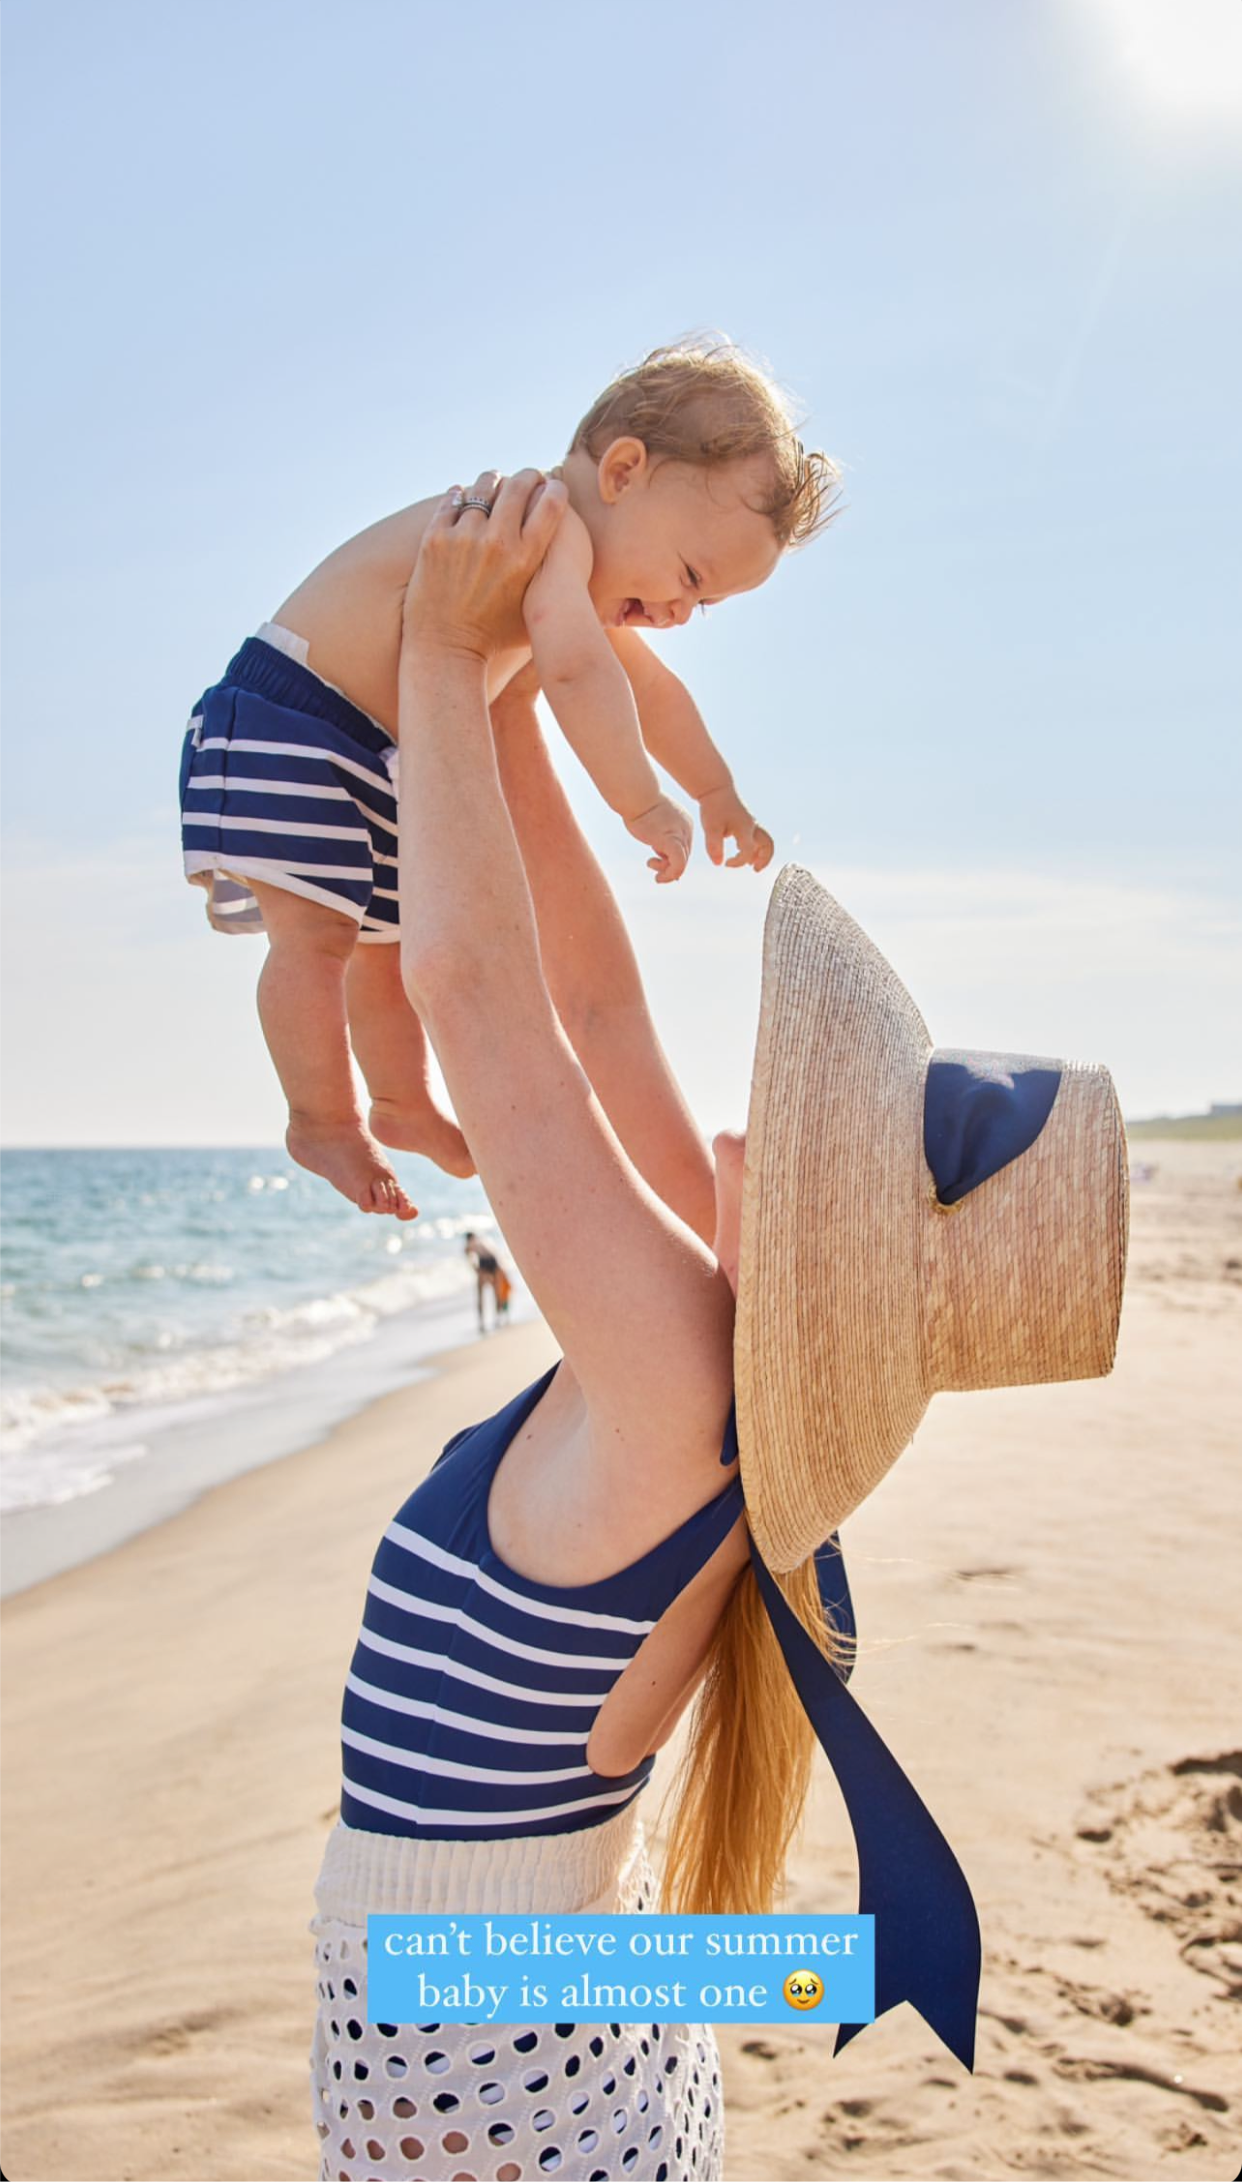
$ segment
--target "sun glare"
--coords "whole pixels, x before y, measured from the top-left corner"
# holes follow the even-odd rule
[[[1236,0],[1075,0],[1074,12],[1082,19],[1094,20],[1109,59],[1142,104],[1157,115],[1178,122],[1237,121],[1240,111],[1240,13]]]

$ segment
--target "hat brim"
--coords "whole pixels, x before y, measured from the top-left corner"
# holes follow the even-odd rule
[[[922,1113],[931,1039],[919,1011],[889,965],[850,917],[808,872],[789,865],[777,878],[766,919],[760,1016],[747,1128],[735,1332],[735,1381],[740,1459],[750,1527],[766,1562],[779,1573],[798,1566],[866,1496],[910,1441],[931,1397],[923,1357],[919,1221],[930,1180],[923,1156]]]

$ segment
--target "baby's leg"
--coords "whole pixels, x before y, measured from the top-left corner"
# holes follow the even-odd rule
[[[324,1178],[362,1210],[412,1219],[416,1210],[365,1127],[359,1111],[351,1067],[345,992],[347,968],[356,939],[356,926],[351,918],[283,889],[251,881],[271,943],[258,986],[259,1020],[290,1108],[286,1148],[298,1163]]]
[[[422,1023],[406,998],[401,979],[400,947],[395,941],[357,944],[346,972],[346,997],[352,1046],[372,1095],[370,1126],[373,1136],[389,1147],[421,1153],[450,1174],[461,1177],[473,1175],[475,1166],[460,1130],[433,1105],[428,1078],[428,1050]]]

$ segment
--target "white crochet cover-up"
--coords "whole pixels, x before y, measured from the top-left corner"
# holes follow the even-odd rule
[[[329,1838],[316,1892],[317,2011],[311,2061],[313,2115],[321,2147],[320,2182],[539,2182],[547,2175],[569,2182],[721,2182],[723,2114],[717,2044],[711,2025],[635,2024],[424,2026],[366,2024],[366,1914],[643,1912],[654,1906],[654,1887],[635,1803],[613,1819],[585,1831],[493,1841],[441,1841],[362,1832],[339,1824]]]

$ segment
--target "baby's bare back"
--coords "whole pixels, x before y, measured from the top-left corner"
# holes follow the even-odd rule
[[[272,619],[307,641],[311,668],[397,737],[398,678],[404,599],[425,529],[439,501],[430,497],[373,524],[328,555],[280,606]],[[488,678],[489,696],[493,698],[531,654],[528,648],[491,661]]]

